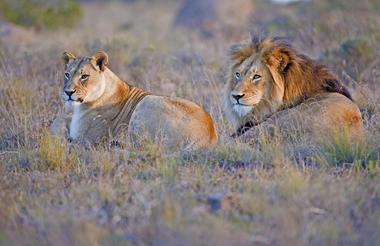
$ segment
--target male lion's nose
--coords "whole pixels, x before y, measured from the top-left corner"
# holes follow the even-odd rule
[[[69,91],[65,90],[65,92],[70,98],[71,96],[71,95],[75,93],[75,90],[71,91]]]
[[[232,94],[232,97],[238,102],[240,98],[241,100],[242,96],[243,98],[245,94]]]

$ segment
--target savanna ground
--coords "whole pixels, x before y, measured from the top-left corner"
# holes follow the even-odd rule
[[[276,5],[266,1],[241,0],[235,1],[217,0],[215,11],[194,11],[192,20],[204,20],[201,26],[186,19],[191,11],[181,11],[178,1],[133,1],[85,2],[81,4],[82,17],[74,25],[68,20],[70,27],[60,28],[40,26],[27,28],[2,21],[0,28],[0,245],[92,245],[96,244],[149,245],[380,245],[380,58],[380,5],[377,0],[356,1],[352,0],[309,1],[287,5]],[[290,142],[262,137],[257,145],[250,145],[228,137],[234,131],[223,116],[221,95],[227,65],[227,50],[231,44],[248,38],[250,32],[258,30],[288,37],[305,53],[329,65],[350,89],[363,114],[366,131],[364,140],[359,143],[349,142],[343,134],[317,141],[300,135]],[[63,67],[60,61],[61,53],[66,50],[85,55],[89,55],[100,49],[106,50],[110,56],[110,68],[129,83],[160,94],[183,97],[201,104],[214,118],[220,137],[218,146],[210,151],[203,150],[192,153],[166,153],[159,144],[148,143],[143,149],[125,151],[103,148],[88,149],[51,138],[47,130],[50,122],[64,109],[60,94],[63,78]]]

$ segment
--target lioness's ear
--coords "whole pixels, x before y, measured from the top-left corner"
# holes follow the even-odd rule
[[[106,52],[102,51],[97,51],[93,56],[94,59],[93,59],[96,66],[97,67],[102,71],[104,71],[106,66],[108,65],[108,56]]]
[[[254,47],[252,45],[248,44],[236,44],[231,46],[229,51],[229,55],[232,61],[237,64],[240,64],[246,59],[252,55],[254,51]]]
[[[72,60],[76,58],[76,56],[75,55],[69,52],[63,52],[62,57],[62,59],[64,63],[64,65],[67,65],[71,59]]]

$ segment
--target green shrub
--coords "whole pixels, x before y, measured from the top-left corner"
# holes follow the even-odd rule
[[[44,28],[51,29],[59,27],[70,27],[77,23],[81,17],[82,13],[80,4],[75,0],[52,1],[46,0],[0,0],[0,15],[7,21],[24,26],[33,27],[40,29]]]

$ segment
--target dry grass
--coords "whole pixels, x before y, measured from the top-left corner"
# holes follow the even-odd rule
[[[253,0],[252,15],[247,11],[248,1],[240,0],[233,4],[221,0],[220,14],[222,21],[217,23],[212,36],[204,37],[189,30],[173,29],[172,23],[178,4],[173,1],[138,1],[134,3],[84,4],[83,19],[78,27],[57,31],[41,31],[26,42],[10,35],[0,38],[0,176],[0,245],[97,245],[301,245],[378,245],[380,240],[380,109],[378,97],[380,90],[376,77],[380,35],[373,30],[380,27],[380,17],[374,13],[377,1],[365,1],[360,9],[343,8],[339,0],[328,6],[329,1],[308,1],[304,4],[287,6],[271,6],[266,2]],[[250,145],[228,138],[233,130],[223,116],[220,93],[224,84],[225,58],[229,45],[247,37],[252,28],[262,28],[273,34],[288,34],[305,52],[333,66],[341,78],[350,86],[363,113],[366,127],[366,136],[361,143],[353,144],[341,133],[329,140],[315,141],[301,137],[289,142],[262,137],[259,145]],[[212,151],[166,154],[158,144],[147,143],[143,149],[124,151],[101,148],[92,149],[70,145],[63,140],[52,138],[47,131],[48,123],[64,110],[59,94],[62,83],[62,67],[59,62],[60,53],[65,50],[88,54],[103,48],[110,53],[111,68],[123,78],[131,83],[160,94],[181,96],[203,105],[215,120],[220,136],[220,144]],[[365,42],[347,42],[358,36]],[[235,10],[242,4],[242,12]]]

